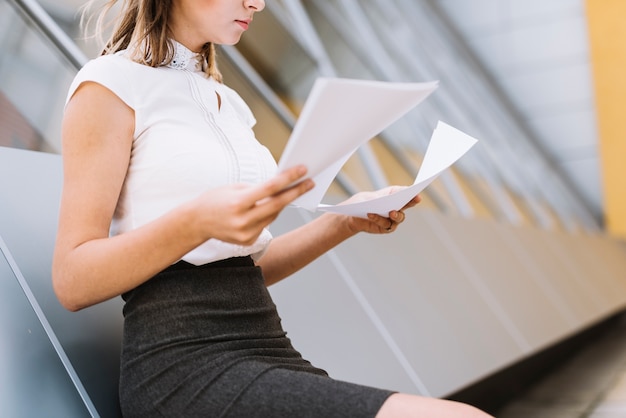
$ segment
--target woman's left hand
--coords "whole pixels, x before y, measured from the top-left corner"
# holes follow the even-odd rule
[[[391,211],[387,217],[371,214],[366,219],[337,213],[328,212],[297,228],[274,238],[266,253],[259,261],[259,265],[263,270],[266,284],[270,285],[291,275],[342,242],[360,232],[364,232],[376,234],[387,234],[396,230],[399,224],[405,220],[405,210],[416,205],[420,200],[420,196],[416,196],[399,210]],[[362,192],[356,194],[343,203],[350,203],[360,202],[391,194],[404,188],[397,185],[372,192]]]
[[[405,210],[418,204],[421,199],[419,195],[417,195],[403,207],[398,210],[392,210],[387,217],[382,216],[375,214],[369,214],[367,219],[358,217],[350,216],[347,219],[349,229],[355,233],[364,232],[378,234],[385,234],[390,233],[396,230],[399,224],[405,220]],[[392,194],[404,188],[399,186],[392,186],[372,192],[362,192],[356,194],[343,203],[352,203],[364,201],[386,195]]]

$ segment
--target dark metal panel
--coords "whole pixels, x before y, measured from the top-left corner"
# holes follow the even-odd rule
[[[2,342],[0,349],[0,416],[11,417],[62,417],[66,418],[96,416],[88,410],[87,405],[92,406],[88,399],[84,402],[60,357],[48,333],[34,310],[28,297],[12,265],[11,258],[4,244],[0,238],[0,338]]]
[[[76,313],[69,312],[60,305],[52,289],[51,268],[62,182],[61,156],[37,152],[0,147],[0,232],[36,299],[99,413],[103,416],[119,416],[118,395],[119,357],[122,329],[121,299],[117,298]]]

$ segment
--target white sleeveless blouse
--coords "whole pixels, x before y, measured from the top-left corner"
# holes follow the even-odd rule
[[[155,219],[181,204],[212,188],[235,183],[259,184],[276,173],[276,163],[268,150],[256,140],[252,128],[256,122],[250,109],[235,91],[205,75],[199,57],[180,44],[174,42],[176,54],[173,62],[167,66],[153,68],[131,61],[123,52],[99,57],[87,63],[78,73],[69,90],[68,101],[82,82],[92,81],[100,84],[112,91],[135,112],[135,129],[129,168],[111,225],[111,235],[120,234],[139,227]],[[273,238],[267,228],[252,246],[241,246],[210,239],[184,256],[183,260],[198,265],[230,257],[251,255],[258,260]],[[217,93],[222,101],[219,108]]]

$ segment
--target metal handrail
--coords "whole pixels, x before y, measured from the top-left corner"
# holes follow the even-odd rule
[[[33,23],[54,45],[62,54],[78,71],[88,60],[85,54],[79,48],[73,40],[68,36],[39,4],[36,0],[10,0],[18,9],[24,15],[30,19]]]

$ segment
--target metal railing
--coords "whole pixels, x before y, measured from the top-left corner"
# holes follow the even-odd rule
[[[78,70],[87,62],[87,58],[84,53],[80,50],[76,44],[59,26],[41,6],[36,0],[9,0],[9,2],[15,5],[20,12],[33,22],[34,26],[46,36],[56,47],[69,62]]]

